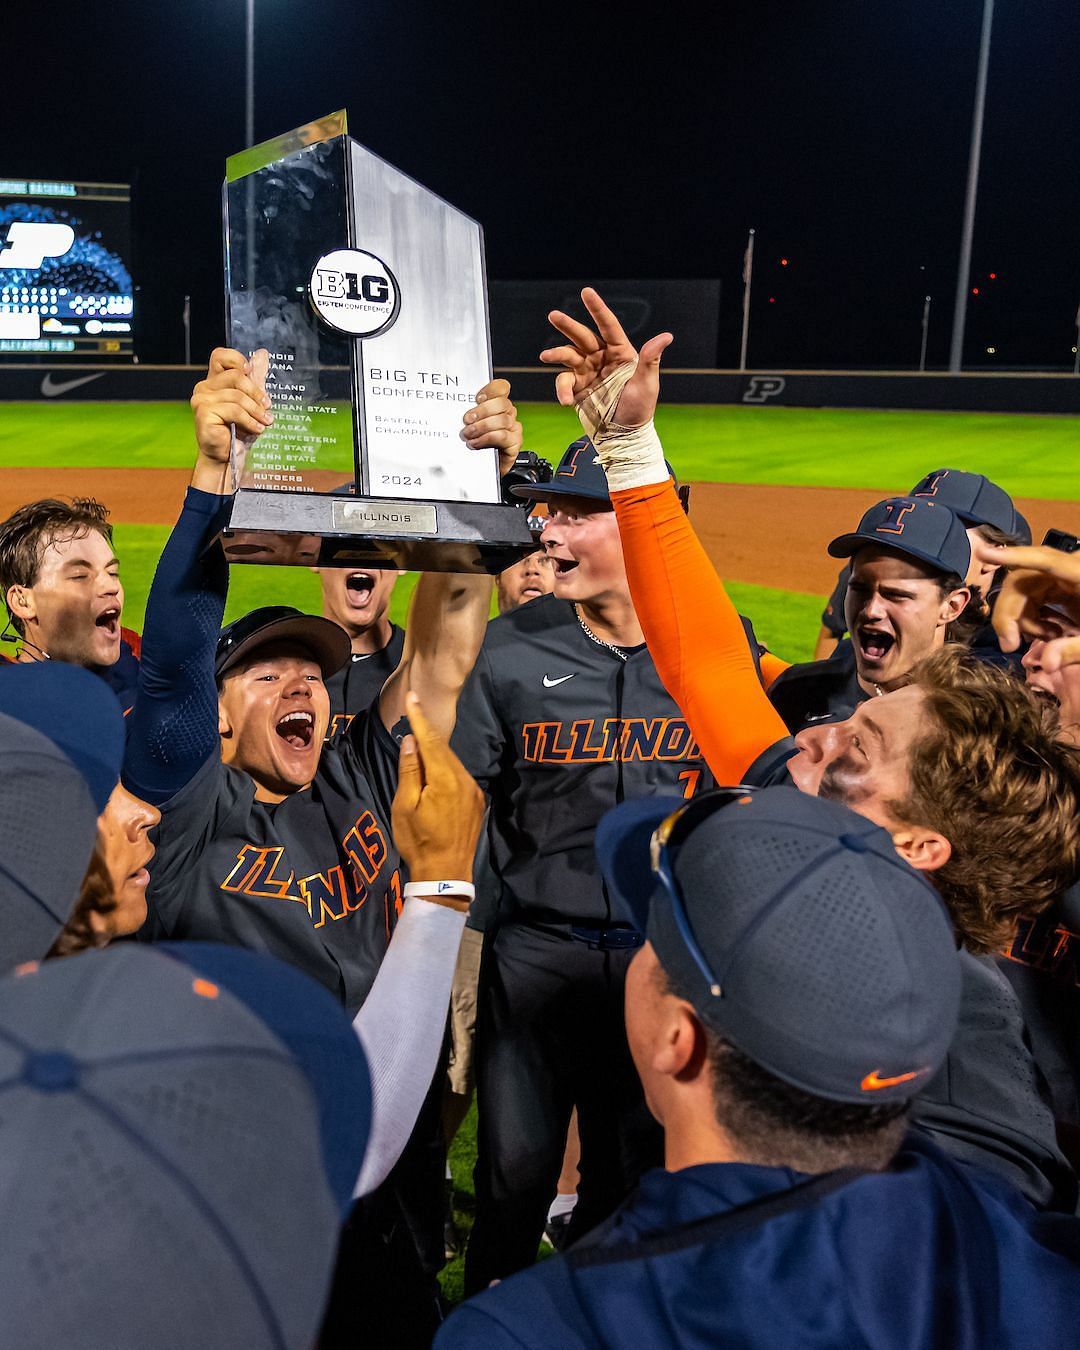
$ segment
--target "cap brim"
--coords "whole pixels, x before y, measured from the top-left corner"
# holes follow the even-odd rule
[[[646,931],[649,909],[657,883],[651,868],[651,840],[656,829],[673,813],[686,804],[682,797],[645,797],[623,803],[606,813],[597,827],[595,838],[596,855],[610,897],[620,919],[631,924],[642,933]]]
[[[916,559],[940,572],[948,574],[953,569],[962,575],[967,568],[949,569],[941,558],[899,543],[885,542],[877,534],[863,534],[856,532],[839,536],[830,542],[827,549],[828,553],[835,558],[852,558],[862,547],[873,546],[886,549],[904,556]]]
[[[274,620],[255,630],[229,651],[225,658],[214,669],[218,678],[244,660],[254,651],[272,642],[291,641],[309,650],[319,665],[324,679],[336,674],[350,660],[351,644],[346,632],[336,623],[318,616],[298,614]]]
[[[188,966],[193,972],[219,986],[243,1004],[283,1043],[310,1084],[318,1109],[324,1169],[333,1194],[343,1215],[350,1207],[370,1131],[372,1104],[370,1077],[363,1048],[340,1004],[328,991],[295,968],[265,954],[213,943],[187,941],[154,944],[153,950]]]
[[[528,501],[546,501],[551,497],[573,497],[595,501],[602,501],[611,504],[611,498],[606,490],[593,492],[576,489],[569,485],[564,488],[553,479],[543,483],[523,484],[509,488],[509,493],[517,498]]]

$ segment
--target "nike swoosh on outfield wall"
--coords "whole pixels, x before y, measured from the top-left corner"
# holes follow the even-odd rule
[[[50,371],[43,379],[41,385],[41,394],[47,398],[56,397],[87,383],[101,378],[104,372],[99,372],[88,376],[60,382],[54,380]]]
[[[570,674],[552,679],[546,673],[543,677],[543,685],[547,688],[552,688],[574,677],[575,673]]]

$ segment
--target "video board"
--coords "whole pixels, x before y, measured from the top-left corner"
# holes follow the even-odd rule
[[[134,288],[130,267],[131,246],[130,185],[8,178],[0,177],[0,357],[30,354],[65,355],[131,355],[134,351]]]

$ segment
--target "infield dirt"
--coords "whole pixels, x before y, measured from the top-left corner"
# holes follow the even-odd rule
[[[790,591],[829,594],[835,582],[839,564],[824,551],[829,539],[855,526],[864,510],[888,493],[874,490],[798,486],[698,483],[692,485],[690,514],[698,533],[720,573],[733,580]],[[45,496],[92,496],[108,505],[113,522],[170,526],[175,521],[190,474],[187,469],[111,468],[6,468],[0,478],[0,520],[21,504]],[[1080,503],[1020,498],[1016,503],[1031,525],[1035,542],[1052,526],[1080,535]]]

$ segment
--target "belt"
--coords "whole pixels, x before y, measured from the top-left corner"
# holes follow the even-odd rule
[[[626,950],[640,948],[645,940],[643,935],[635,929],[627,927],[593,928],[572,925],[568,931],[572,940],[583,943],[592,948],[600,950]]]

